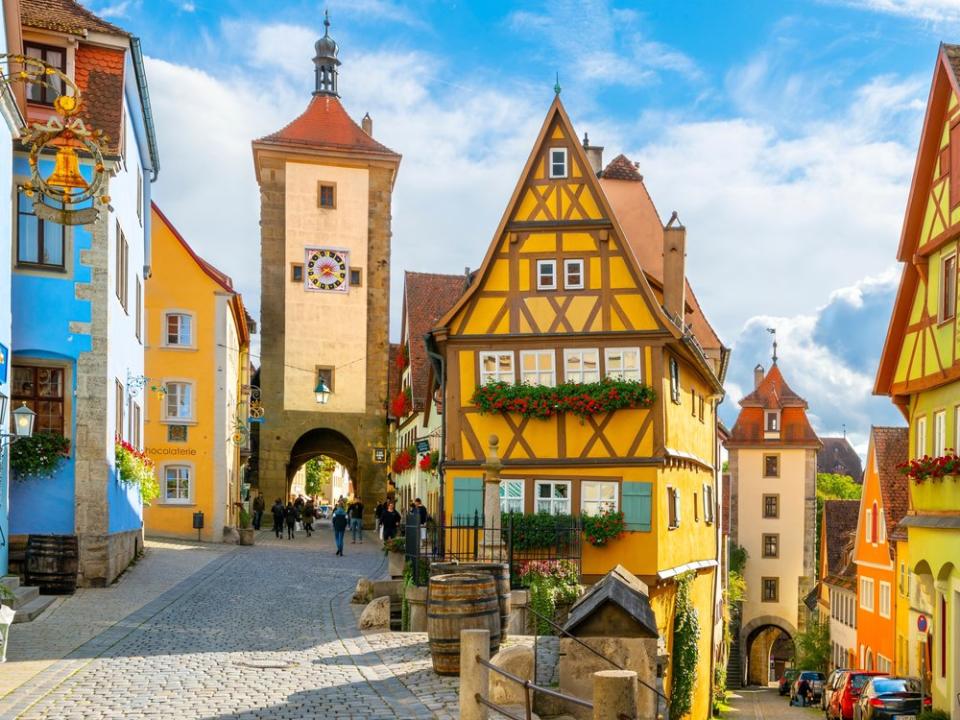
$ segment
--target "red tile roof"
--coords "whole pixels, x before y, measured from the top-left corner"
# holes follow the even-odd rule
[[[909,508],[909,479],[897,469],[897,465],[907,461],[909,454],[909,430],[905,427],[872,427],[871,434],[883,505],[888,537],[893,536],[896,527]]]
[[[820,437],[824,448],[818,453],[817,464],[817,473],[832,473],[850,476],[856,483],[862,483],[863,476],[862,461],[846,437]]]
[[[122,129],[124,101],[123,97],[125,62],[125,51],[117,49],[81,44],[76,53],[75,66],[75,81],[82,92],[82,103],[80,109],[80,114],[85,123],[92,128],[102,130],[107,136],[108,151],[113,154],[119,154],[123,133]]]
[[[821,447],[820,441],[810,424],[806,414],[807,403],[788,386],[778,366],[774,364],[754,390],[740,401],[742,409],[732,430],[727,445],[732,446],[747,444],[793,445]],[[780,438],[765,440],[764,423],[764,410],[780,410]]]
[[[860,500],[825,500],[823,507],[823,518],[826,546],[820,550],[827,555],[827,574],[839,574],[843,571],[845,563],[848,559],[844,551],[847,547],[852,533],[855,533],[858,521]]]
[[[432,388],[428,387],[430,362],[426,352],[424,336],[434,328],[438,320],[449,310],[465,291],[467,284],[465,275],[455,275],[406,272],[404,286],[404,311],[411,372],[411,392],[415,411],[427,406]]]
[[[328,95],[316,95],[302,114],[282,129],[259,139],[258,143],[301,146],[323,149],[364,152],[399,158],[398,154],[378,142],[368,135],[350,118],[337,97]]]
[[[388,410],[388,416],[393,417],[392,404],[392,400],[399,390],[401,386],[401,372],[398,362],[398,358],[401,353],[402,346],[397,343],[390,343],[388,353],[389,366],[388,369],[388,402],[387,406]]]
[[[20,13],[22,26],[82,36],[89,32],[98,32],[129,37],[129,32],[100,18],[74,0],[20,0]]]
[[[643,182],[643,177],[639,172],[635,164],[628,159],[625,155],[620,154],[611,161],[602,172],[600,177],[616,180],[621,180],[639,182]]]

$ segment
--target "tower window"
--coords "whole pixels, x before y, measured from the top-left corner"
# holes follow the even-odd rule
[[[319,207],[323,208],[332,209],[336,207],[335,198],[336,200],[335,185],[331,183],[319,183]]]
[[[568,175],[567,160],[567,148],[551,148],[549,152],[549,178],[566,178]]]
[[[764,455],[764,477],[779,477],[779,455]]]
[[[350,268],[350,285],[356,287],[362,286],[362,269],[358,268]]]
[[[299,283],[303,281],[303,264],[296,263],[298,264],[291,264],[290,281]]]

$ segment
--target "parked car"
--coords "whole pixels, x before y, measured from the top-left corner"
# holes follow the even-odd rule
[[[824,684],[826,679],[824,673],[817,671],[803,671],[794,679],[790,689],[790,702],[792,703],[800,701],[799,687],[802,682],[806,681],[809,685],[808,700],[811,704],[819,701],[822,695]]]
[[[799,673],[799,671],[794,669],[787,669],[779,680],[779,684],[778,688],[780,697],[789,694],[793,682]]]
[[[918,679],[902,677],[873,677],[866,683],[855,706],[854,720],[915,720],[922,709],[926,709],[932,705],[932,700],[928,697],[922,699],[921,684]]]
[[[863,688],[871,678],[888,674],[874,671],[850,671],[844,675],[840,685],[831,695],[827,711],[827,720],[853,720],[854,706],[858,699]]]
[[[850,671],[848,668],[836,668],[828,676],[823,688],[820,704],[822,710],[826,713],[828,708],[830,699],[832,695],[841,685],[843,680],[844,674]]]

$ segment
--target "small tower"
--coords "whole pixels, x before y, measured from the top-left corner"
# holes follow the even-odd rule
[[[324,35],[315,43],[315,50],[316,54],[313,60],[315,67],[315,89],[312,95],[329,95],[339,97],[337,85],[338,73],[338,67],[341,63],[338,58],[339,46],[329,35],[330,22],[329,17],[329,11],[325,11],[324,25],[325,29]]]

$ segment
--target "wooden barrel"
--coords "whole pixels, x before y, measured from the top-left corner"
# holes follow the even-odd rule
[[[433,576],[429,579],[427,608],[427,630],[434,670],[440,675],[458,675],[460,658],[460,631],[466,629],[485,629],[490,631],[490,651],[491,657],[499,649],[500,641],[499,605],[495,594],[495,583],[488,573],[457,573]]]
[[[28,585],[38,586],[42,594],[73,594],[77,586],[78,562],[78,544],[76,535],[32,535],[28,537],[25,560],[25,578]]]
[[[430,568],[431,575],[455,573],[487,573],[492,576],[496,585],[496,591],[499,603],[501,641],[506,640],[511,610],[511,582],[509,566],[507,563],[468,562],[464,563],[452,562],[431,563]]]

